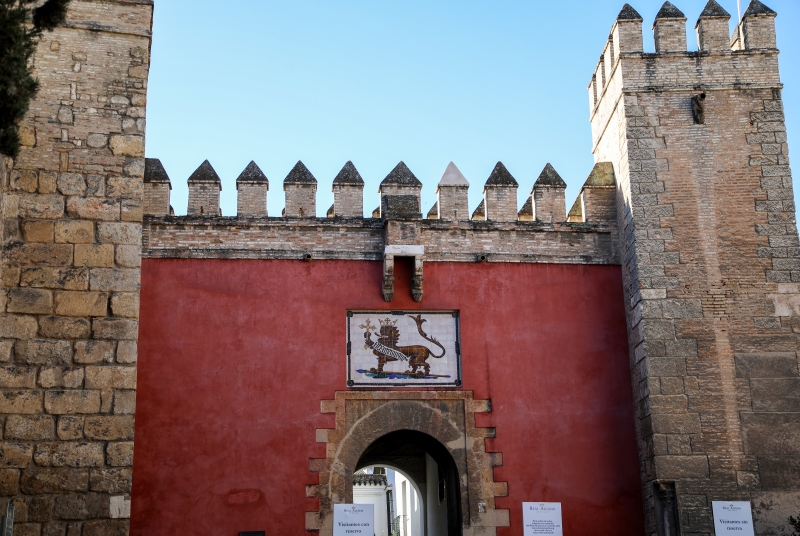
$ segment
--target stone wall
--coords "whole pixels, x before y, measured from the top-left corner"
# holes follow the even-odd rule
[[[565,196],[565,188],[541,186],[542,187],[535,187],[531,193],[533,202],[533,216],[536,221],[549,222],[561,222],[566,221]]]
[[[148,216],[145,222],[143,236],[143,256],[150,258],[199,258],[299,259],[310,253],[313,259],[379,260],[383,258],[385,246],[389,244],[412,244],[424,246],[426,261],[477,262],[482,254],[487,262],[513,262],[575,264],[619,264],[613,223],[603,222],[595,224],[581,223],[503,222],[428,220],[386,221],[368,218],[244,218],[158,217]]]
[[[517,195],[517,186],[487,186],[484,190],[484,198],[486,210],[486,219],[492,221],[498,221],[502,222],[509,221],[516,221],[518,218]]]
[[[470,214],[468,203],[468,187],[464,186],[439,186],[437,193],[437,218],[441,220],[447,220],[462,221],[469,220]]]
[[[723,50],[699,53],[642,54],[641,46],[642,18],[620,18],[612,32],[623,52],[615,64],[604,66],[610,77],[604,88],[594,76],[600,99],[592,109],[595,161],[612,161],[616,173],[619,232],[629,330],[632,374],[648,534],[657,533],[656,513],[663,490],[674,487],[683,534],[714,534],[711,500],[753,500],[757,534],[773,534],[800,505],[800,465],[798,349],[800,345],[800,256],[777,65],[777,49]],[[704,91],[704,124],[695,124],[690,100]]]
[[[4,435],[0,448],[0,509],[9,500],[16,505],[15,535],[109,535],[128,534],[135,406],[146,95],[153,5],[151,0],[71,1],[66,25],[44,35],[33,62],[41,87],[22,125],[23,148],[16,161],[5,160],[2,178],[2,291],[0,295],[0,421]]]
[[[363,185],[333,185],[334,201],[334,212],[335,216],[352,217],[362,218],[364,214],[363,201]]]
[[[237,186],[237,213],[242,215],[253,216],[267,216],[267,201],[268,191],[266,185],[257,183],[239,183]]]
[[[285,216],[290,217],[312,217],[316,216],[316,190],[317,188],[315,184],[287,184],[284,186],[285,196]]]

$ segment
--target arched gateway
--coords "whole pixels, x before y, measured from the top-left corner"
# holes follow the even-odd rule
[[[415,486],[423,507],[421,512],[423,532],[424,536],[462,536],[462,532],[460,471],[449,449],[430,435],[420,432],[405,429],[389,433],[379,438],[367,447],[358,461],[357,470],[370,466],[381,465],[401,471]]]
[[[328,458],[311,460],[311,471],[320,473],[318,486],[308,486],[307,495],[320,498],[320,511],[307,513],[307,530],[320,530],[320,536],[332,534],[332,504],[351,502],[353,497],[352,475],[356,470],[372,465],[388,465],[400,469],[413,478],[425,471],[424,456],[429,455],[443,475],[448,536],[494,533],[494,527],[508,525],[508,510],[495,510],[495,496],[507,495],[506,483],[494,483],[492,467],[502,463],[501,453],[486,453],[483,439],[494,436],[494,428],[476,428],[474,414],[491,410],[490,402],[474,400],[471,392],[458,391],[440,392],[337,392],[335,400],[322,402],[323,413],[336,413],[336,429],[317,429],[317,440],[327,443]]]

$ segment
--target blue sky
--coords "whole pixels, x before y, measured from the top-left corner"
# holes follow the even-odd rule
[[[157,0],[148,95],[147,156],[161,159],[173,183],[172,202],[177,214],[186,214],[188,175],[207,158],[222,178],[222,215],[236,214],[235,178],[254,159],[270,180],[269,214],[279,216],[284,203],[282,181],[297,160],[302,160],[319,181],[317,212],[321,217],[332,203],[331,182],[346,160],[352,160],[365,180],[365,215],[378,205],[377,185],[402,159],[423,183],[423,212],[435,202],[435,187],[449,161],[454,161],[470,182],[470,209],[479,203],[484,182],[499,159],[519,181],[519,205],[523,203],[541,169],[550,161],[567,183],[568,208],[592,167],[587,85],[623,0],[435,0],[376,1],[372,0],[237,0],[226,2],[206,0]],[[790,145],[800,134],[800,4],[796,0],[763,0],[778,13],[778,40]],[[632,4],[645,18],[645,49],[653,51],[651,23],[664,0],[632,0]],[[678,0],[674,2],[688,17],[689,49],[697,49],[693,26],[707,0]],[[718,0],[736,19],[737,0]]]

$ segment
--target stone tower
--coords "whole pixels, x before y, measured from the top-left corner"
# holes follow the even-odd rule
[[[127,535],[129,524],[136,384],[145,134],[145,112],[153,9],[152,0],[74,0],[69,4],[67,23],[42,37],[33,61],[41,86],[21,127],[23,146],[17,160],[3,159],[0,195],[2,239],[0,254],[0,415],[2,426],[0,482],[0,510],[11,500],[16,508],[14,534],[67,534]],[[168,212],[168,177],[148,186],[150,210]]]
[[[757,534],[770,534],[800,509],[800,382],[797,351],[800,346],[800,257],[783,111],[774,22],[776,13],[757,0],[752,0],[732,41],[728,33],[729,14],[711,0],[696,22],[701,52],[686,52],[685,14],[667,1],[654,22],[656,53],[643,53],[642,17],[626,3],[614,25],[589,88],[595,162],[612,162],[617,184],[617,207],[637,429],[648,534],[714,534],[711,500],[753,500]]]

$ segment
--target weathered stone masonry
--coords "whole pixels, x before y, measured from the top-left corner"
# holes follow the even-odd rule
[[[616,171],[618,221],[629,326],[629,342],[648,533],[676,534],[664,526],[674,493],[677,497],[676,517],[684,534],[713,534],[711,500],[753,500],[757,534],[773,534],[800,505],[800,465],[798,349],[800,341],[800,259],[774,31],[774,12],[756,0],[751,3],[730,46],[727,31],[728,13],[711,0],[697,23],[702,52],[686,53],[684,15],[668,2],[656,18],[656,54],[642,53],[642,18],[628,5],[621,11],[590,87],[595,160],[612,162]],[[703,103],[704,121],[693,120],[692,97]]]
[[[0,509],[11,499],[16,507],[15,535],[122,535],[128,532],[135,405],[144,154],[145,114],[153,0],[71,1],[66,25],[44,35],[33,62],[42,87],[22,125],[23,148],[17,161],[4,160],[2,174],[2,291],[0,295],[0,422],[3,434],[0,453]]]
[[[436,206],[422,220],[421,183],[402,162],[382,181],[380,205],[372,218],[363,218],[363,180],[349,161],[333,182],[335,203],[328,218],[315,218],[317,181],[300,161],[285,179],[286,217],[267,217],[268,180],[252,162],[237,180],[238,215],[219,216],[220,179],[207,161],[190,178],[189,216],[171,216],[169,178],[158,160],[144,160],[145,113],[152,0],[73,0],[67,25],[44,37],[34,63],[43,87],[21,129],[24,148],[17,161],[2,161],[2,243],[0,309],[0,509],[10,499],[17,507],[16,535],[127,535],[132,464],[141,258],[342,260],[384,261],[383,296],[392,301],[395,257],[414,257],[413,298],[423,301],[425,262],[479,262],[622,265],[647,534],[675,534],[675,522],[686,535],[712,535],[711,500],[753,500],[757,534],[770,534],[800,507],[800,376],[800,256],[772,10],[753,0],[732,39],[728,34],[729,14],[711,0],[697,22],[700,53],[686,52],[684,13],[666,2],[654,24],[656,54],[643,53],[642,17],[627,3],[617,19],[589,88],[595,165],[568,215],[564,207],[563,182],[548,164],[519,213],[516,181],[499,162],[484,186],[484,199],[470,220],[467,204],[468,182],[452,163],[441,179]],[[347,429],[346,406],[424,414],[433,399],[468,415],[463,430],[430,430],[431,434],[464,439],[468,491],[462,512],[475,533],[490,534],[510,522],[507,510],[496,510],[491,499],[483,516],[475,517],[475,497],[504,497],[505,483],[493,481],[492,467],[502,463],[501,453],[486,452],[484,440],[495,431],[474,426],[475,414],[490,407],[467,392],[342,393],[322,404],[322,412],[336,412],[335,429],[318,429],[317,440],[328,444],[327,457],[310,461],[322,479],[306,493],[320,499],[320,510],[307,515],[307,529],[330,532],[330,504],[348,497],[347,459],[359,450],[339,451]]]

